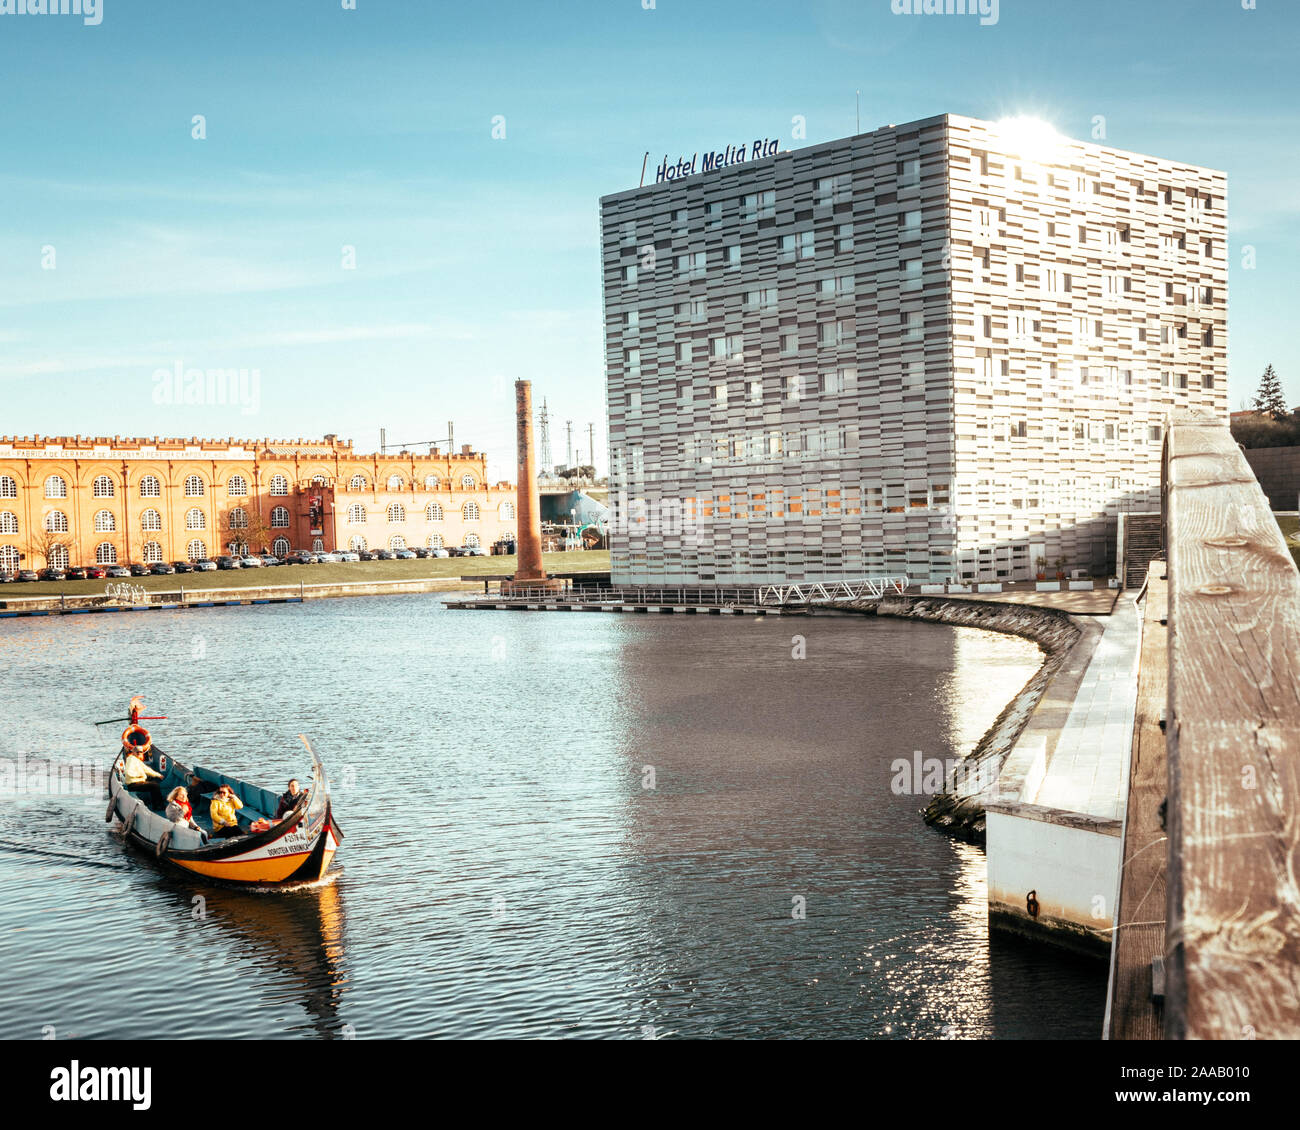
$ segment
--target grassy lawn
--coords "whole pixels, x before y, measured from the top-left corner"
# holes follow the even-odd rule
[[[284,566],[146,577],[57,582],[12,583],[0,586],[0,601],[28,596],[57,595],[92,595],[104,593],[106,584],[130,584],[151,591],[174,591],[183,586],[187,593],[207,588],[231,588],[270,585],[365,582],[479,576],[486,574],[512,574],[516,567],[516,556],[500,556]],[[548,572],[609,571],[609,551],[544,553],[543,565]]]
[[[1291,553],[1299,568],[1300,566],[1300,539],[1300,517],[1292,516],[1282,516],[1274,515],[1283,535],[1287,538]]]

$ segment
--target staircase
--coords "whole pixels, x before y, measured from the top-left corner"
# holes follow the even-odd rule
[[[1161,515],[1157,513],[1129,513],[1124,515],[1124,543],[1122,547],[1122,558],[1124,562],[1123,586],[1128,589],[1140,589],[1145,582],[1150,561],[1161,554]]]

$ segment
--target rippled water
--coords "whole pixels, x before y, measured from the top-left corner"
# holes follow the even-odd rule
[[[129,695],[143,693],[158,746],[274,787],[307,769],[297,734],[306,733],[330,770],[344,844],[325,883],[291,892],[235,892],[164,873],[105,825],[102,780],[88,792],[0,796],[0,1036],[118,1037],[267,1036],[1097,1037],[1101,1029],[1105,967],[988,935],[983,852],[927,828],[916,815],[925,798],[891,792],[893,759],[964,753],[1039,662],[1032,644],[968,629],[854,617],[746,618],[445,611],[434,598],[401,596],[168,613],[19,620],[0,623],[0,754],[45,754],[53,764],[106,766],[122,726],[89,725],[122,714]]]

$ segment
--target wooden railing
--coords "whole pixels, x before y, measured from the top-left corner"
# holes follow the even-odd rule
[[[1162,493],[1168,564],[1167,834],[1168,851],[1164,1029],[1167,1038],[1300,1038],[1300,575],[1255,477],[1224,422],[1208,415],[1176,414],[1164,440]]]

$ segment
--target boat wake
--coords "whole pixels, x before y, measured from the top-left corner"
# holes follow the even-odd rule
[[[37,856],[44,858],[54,858],[68,860],[84,866],[103,868],[118,871],[125,871],[131,869],[126,865],[111,862],[89,859],[82,855],[19,844],[11,841],[0,840],[0,851]]]

